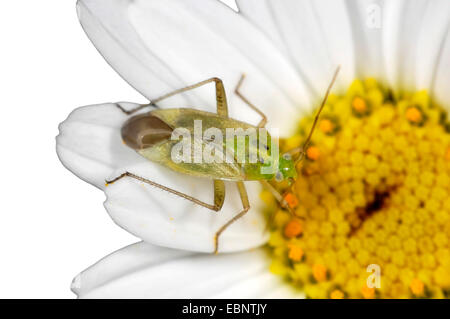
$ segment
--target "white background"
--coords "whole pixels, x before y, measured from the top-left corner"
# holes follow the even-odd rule
[[[73,277],[99,259],[112,252],[139,240],[114,224],[103,208],[104,193],[81,180],[64,168],[58,159],[55,150],[55,137],[58,133],[58,124],[63,121],[75,107],[91,104],[120,101],[146,102],[144,98],[117,75],[103,59],[85,35],[77,19],[74,0],[16,0],[1,2],[0,11],[0,164],[0,298],[75,298],[69,288]]]

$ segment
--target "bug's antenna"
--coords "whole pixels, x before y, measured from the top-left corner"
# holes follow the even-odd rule
[[[303,159],[304,155],[316,126],[319,119],[321,113],[325,105],[328,98],[330,92],[335,82],[340,70],[340,66],[338,66],[333,76],[332,80],[327,89],[326,93],[317,113],[314,119],[312,127],[302,147],[298,147],[291,150],[285,153],[291,155],[291,156],[295,154],[300,153],[299,157],[295,160],[294,167]],[[264,183],[277,199],[282,207],[286,208],[291,214],[293,216],[292,208],[290,208],[289,203],[286,203],[285,196],[278,193],[269,183],[266,182]],[[295,179],[291,177],[289,179],[290,188],[289,186],[289,191],[292,192],[295,184]],[[270,217],[266,227],[266,230],[274,219],[276,212]],[[297,218],[304,219],[304,217],[297,216]]]
[[[318,121],[321,113],[325,105],[328,98],[330,92],[335,82],[340,70],[340,66],[338,66],[333,76],[332,80],[327,89],[326,93],[319,109],[314,119],[312,127],[303,145],[299,158],[295,161],[295,165],[302,160],[312,136]]]

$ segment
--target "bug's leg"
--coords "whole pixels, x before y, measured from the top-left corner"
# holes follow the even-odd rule
[[[152,103],[148,104],[142,104],[133,109],[129,110],[124,109],[119,103],[115,103],[116,107],[120,109],[121,111],[127,115],[131,115],[147,107],[152,107],[159,108],[158,106]]]
[[[216,97],[218,114],[224,117],[228,117],[228,112],[227,105],[226,96],[222,80],[216,77],[214,77],[197,83],[174,91],[154,99],[148,104],[141,105],[134,109],[128,111],[124,109],[118,104],[117,105],[122,111],[128,115],[130,115],[146,107],[151,106],[158,108],[157,103],[163,100],[173,96],[199,87],[212,82],[215,82],[216,90]]]
[[[214,180],[214,204],[218,211],[222,208],[225,198],[225,185],[223,181],[221,180]]]
[[[250,207],[249,201],[246,189],[244,183],[241,181],[237,182],[236,182],[240,196],[243,206],[243,210],[238,214],[231,219],[218,230],[215,235],[214,240],[215,247],[214,252],[216,255],[218,252],[219,238],[221,234],[222,233],[233,223],[242,217],[249,211]]]
[[[106,186],[112,184],[125,177],[129,177],[156,187],[181,197],[192,202],[204,207],[210,209],[214,211],[218,211],[222,208],[225,196],[225,186],[223,181],[219,180],[214,180],[214,204],[212,205],[204,202],[191,196],[167,187],[144,178],[129,172],[125,172],[112,180],[106,181]]]
[[[280,203],[281,207],[286,208],[289,212],[290,214],[294,216],[294,213],[292,209],[284,198],[271,184],[264,180],[259,181],[263,184],[263,186],[267,188],[272,194],[279,203]]]
[[[269,183],[267,181],[261,180],[260,182],[268,189],[279,203],[281,207],[286,208],[292,216],[296,216],[294,212],[282,195]],[[275,218],[278,211],[275,211],[274,213],[270,215],[265,228],[265,231],[267,231],[269,227],[273,222]],[[298,217],[298,218],[303,219],[302,217]]]
[[[258,128],[262,128],[266,125],[267,121],[267,116],[253,104],[244,96],[242,94],[240,91],[240,88],[245,78],[245,74],[242,74],[242,75],[234,91],[236,95],[242,99],[245,103],[262,117],[261,121],[259,122],[257,126]]]
[[[224,117],[228,117],[228,112],[226,96],[222,80],[216,77],[215,77],[202,81],[190,86],[176,90],[172,92],[162,96],[156,99],[152,100],[152,103],[156,103],[161,101],[172,96],[191,90],[212,82],[215,82],[216,93],[217,109],[218,114]]]

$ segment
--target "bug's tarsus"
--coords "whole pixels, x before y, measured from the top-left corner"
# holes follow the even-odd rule
[[[218,254],[219,242],[219,237],[228,227],[239,219],[241,218],[249,211],[250,207],[248,196],[244,183],[241,181],[237,182],[236,183],[240,196],[242,204],[243,204],[243,209],[240,213],[236,215],[221,227],[216,233],[214,237],[214,254]]]
[[[266,125],[267,121],[267,116],[246,98],[240,91],[241,86],[247,74],[243,73],[240,78],[236,87],[234,91],[237,96],[242,99],[244,103],[245,103],[262,117],[261,121],[259,122],[257,126],[258,128],[262,128]]]
[[[127,172],[123,173],[115,178],[111,180],[105,180],[106,187],[107,186],[108,186],[112,184],[121,179],[129,174],[130,173]]]

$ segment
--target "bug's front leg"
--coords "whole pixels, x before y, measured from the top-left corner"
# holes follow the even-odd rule
[[[215,235],[214,240],[215,245],[214,252],[216,255],[218,252],[219,240],[219,236],[233,223],[244,216],[248,211],[249,211],[250,207],[248,196],[244,183],[241,181],[237,182],[236,183],[240,196],[243,207],[243,209],[240,213],[236,215],[225,224],[217,231]]]
[[[263,186],[269,190],[282,207],[287,209],[292,216],[294,216],[295,215],[292,209],[284,198],[271,184],[264,180],[259,181],[263,184]]]
[[[259,181],[263,184],[264,187],[268,189],[279,203],[281,207],[286,208],[291,215],[291,216],[295,216],[300,219],[305,219],[302,217],[297,216],[293,210],[284,198],[284,196],[277,191],[271,184],[266,181],[262,180],[263,181]],[[265,231],[267,231],[274,220],[278,211],[272,213],[269,218],[266,225]]]

